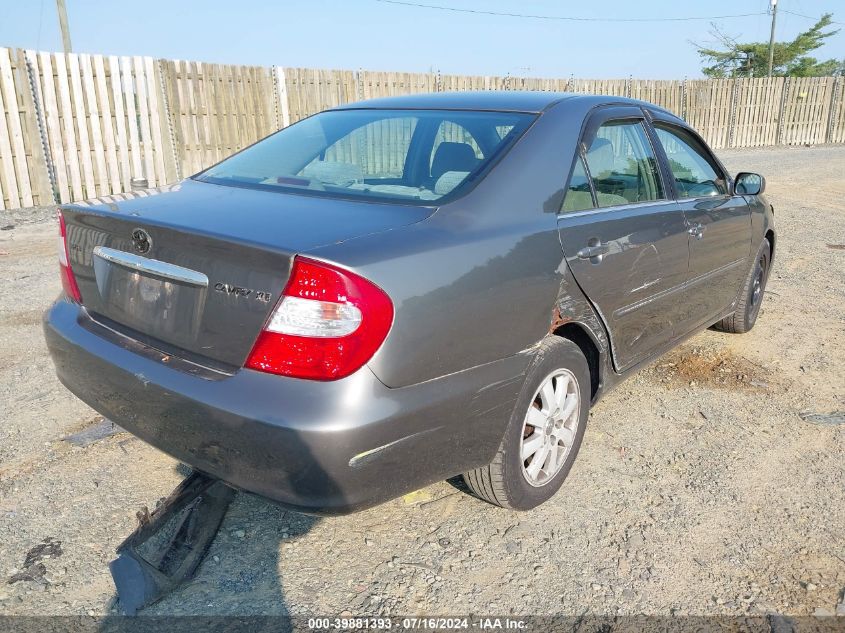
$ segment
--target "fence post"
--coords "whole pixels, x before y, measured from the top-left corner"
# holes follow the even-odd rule
[[[285,73],[284,67],[279,66],[274,66],[274,86],[276,110],[276,122],[278,128],[290,126],[290,113]]]
[[[44,158],[50,192],[54,204],[60,203],[57,193],[55,170],[51,152],[47,135],[46,124],[43,117],[43,106],[41,93],[37,86],[38,77],[32,66],[30,55],[35,53],[30,51],[25,51],[24,56],[25,68],[30,91],[33,101],[39,138]]]
[[[364,96],[364,91],[363,80],[362,76],[363,72],[360,68],[355,73],[355,79],[357,87],[358,97],[358,101],[363,100]]]
[[[628,98],[630,98],[631,94],[631,89],[632,75],[628,75],[630,77],[626,78],[625,89],[626,94],[624,95]]]
[[[735,135],[736,113],[737,104],[738,86],[739,79],[733,78],[733,82],[731,96],[728,136],[728,147],[733,147]]]
[[[785,109],[789,88],[789,77],[785,77],[784,80],[778,114],[776,138],[776,145],[783,145],[783,139],[784,127],[783,120],[785,113]]]
[[[832,140],[834,124],[836,120],[836,114],[838,102],[838,94],[840,79],[840,75],[833,78],[833,84],[826,131],[824,142],[828,143]]]
[[[165,67],[164,60],[158,58],[157,63],[159,78],[159,87],[162,99],[162,104],[168,129],[168,135],[170,140],[175,173],[177,182],[182,180],[182,167],[179,153],[177,149],[177,142],[175,132],[174,115],[171,107],[167,89],[167,83],[165,77]]]
[[[687,79],[688,78],[684,77],[681,87],[681,118],[687,121]]]
[[[277,130],[282,128],[280,106],[280,91],[278,79],[278,67],[274,65],[271,69],[273,93],[274,121],[275,127]]]

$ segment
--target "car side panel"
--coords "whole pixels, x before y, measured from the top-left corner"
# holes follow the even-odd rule
[[[435,223],[426,222],[414,227],[395,232],[389,242],[372,238],[360,238],[337,246],[318,249],[307,255],[340,263],[378,284],[393,300],[395,312],[394,322],[386,341],[368,365],[388,387],[399,387],[422,382],[516,354],[532,346],[548,332],[559,285],[557,270],[562,259],[553,216],[540,216],[546,222],[495,229],[451,233]]]

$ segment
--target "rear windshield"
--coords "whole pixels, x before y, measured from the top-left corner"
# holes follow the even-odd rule
[[[460,191],[482,175],[493,160],[510,146],[530,124],[535,115],[521,113],[430,110],[340,110],[320,113],[284,129],[197,175],[196,179],[217,184],[320,195],[421,204],[428,204],[459,195]]]

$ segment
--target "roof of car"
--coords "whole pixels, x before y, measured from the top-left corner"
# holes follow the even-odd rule
[[[512,111],[538,113],[557,103],[564,101],[588,101],[595,105],[603,103],[623,103],[642,104],[642,102],[622,97],[603,95],[589,95],[559,92],[525,91],[470,91],[466,92],[446,92],[426,93],[380,98],[346,104],[335,109],[442,109]]]

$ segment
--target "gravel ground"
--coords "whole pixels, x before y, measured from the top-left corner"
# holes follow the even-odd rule
[[[833,614],[845,588],[845,426],[801,419],[800,414],[845,411],[845,147],[724,152],[723,158],[733,170],[746,169],[766,173],[779,231],[779,248],[762,313],[754,332],[741,336],[705,331],[613,391],[593,410],[581,454],[566,484],[551,502],[527,514],[493,508],[444,482],[370,510],[343,518],[317,519],[289,512],[254,496],[239,493],[197,577],[146,612],[160,614],[439,614],[474,613],[520,614]],[[99,423],[101,418],[58,385],[42,339],[39,316],[59,291],[53,223],[40,222],[0,231],[0,600],[0,614],[105,614],[114,610],[114,592],[107,566],[118,543],[136,526],[135,512],[169,493],[185,474],[184,467],[125,433],[74,443],[62,439]]]

